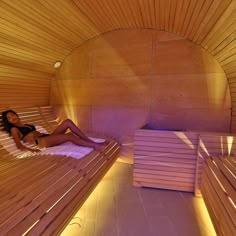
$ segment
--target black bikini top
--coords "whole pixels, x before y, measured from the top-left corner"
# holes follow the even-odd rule
[[[12,126],[15,127],[16,127],[22,135],[21,139],[22,139],[27,135],[32,132],[36,130],[35,126],[33,125],[27,124],[23,124],[25,125],[21,127],[17,126]]]

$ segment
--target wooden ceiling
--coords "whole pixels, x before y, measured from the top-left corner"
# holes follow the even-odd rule
[[[143,28],[163,30],[174,33],[187,38],[204,48],[217,59],[225,71],[229,79],[236,77],[236,0],[85,0],[59,0],[55,1],[49,0],[0,0],[0,57],[1,63],[27,68],[32,67],[37,70],[49,73],[53,73],[53,64],[58,60],[62,60],[74,49],[88,40],[104,33],[115,30],[131,28]]]

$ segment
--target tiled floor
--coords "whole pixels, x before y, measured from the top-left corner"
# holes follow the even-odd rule
[[[88,199],[76,215],[69,224],[61,236],[152,236],[216,236],[215,232],[209,218],[208,214],[201,198],[195,198],[191,193],[145,188],[132,187],[132,165],[119,162],[116,162]]]

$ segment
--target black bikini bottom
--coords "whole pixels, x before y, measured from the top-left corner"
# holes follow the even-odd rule
[[[51,134],[41,134],[40,137],[39,135],[37,139],[35,139],[35,144],[38,145],[39,141],[38,143],[38,138],[49,136]]]

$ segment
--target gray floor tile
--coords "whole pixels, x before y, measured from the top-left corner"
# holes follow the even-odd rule
[[[191,193],[172,191],[150,188],[137,188],[132,185],[132,165],[119,162],[116,162],[103,179],[92,194],[81,208],[62,234],[62,236],[128,236],[210,236],[215,236],[215,234],[202,198],[197,198]]]

